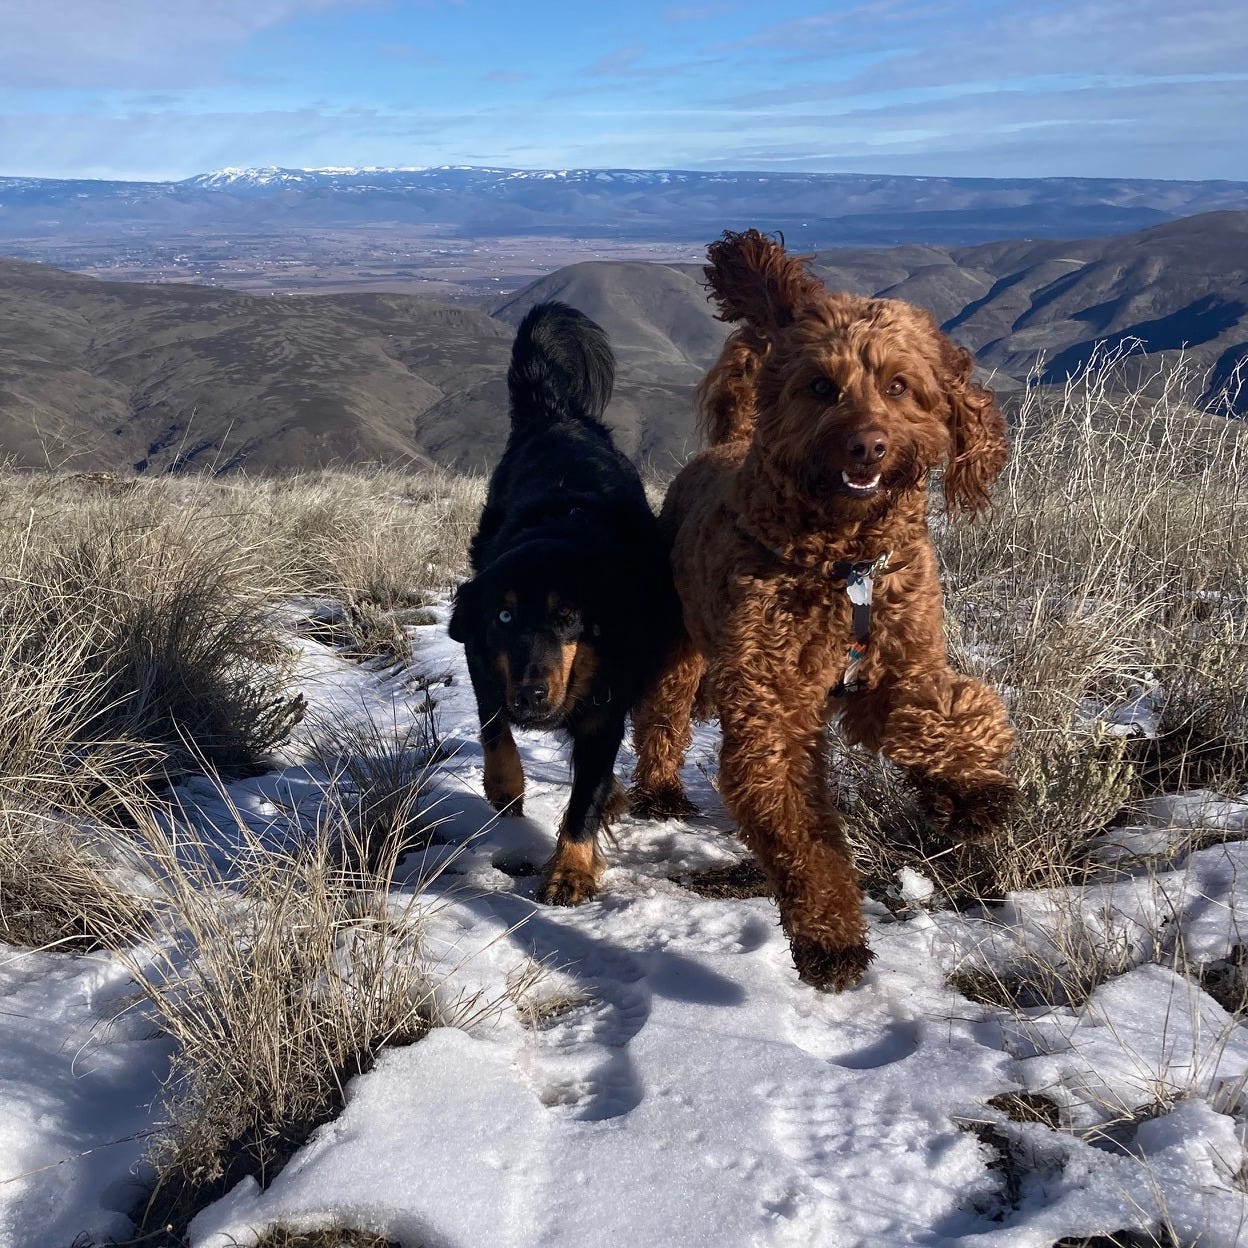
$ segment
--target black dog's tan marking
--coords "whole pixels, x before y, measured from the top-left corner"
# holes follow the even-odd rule
[[[524,775],[519,754],[509,726],[505,720],[499,719],[493,732],[483,727],[481,736],[484,752],[484,787],[486,798],[495,809],[511,815],[523,814]]]
[[[679,616],[668,565],[637,471],[613,444],[600,418],[610,395],[615,365],[601,328],[572,308],[554,302],[533,308],[518,329],[508,376],[512,423],[508,444],[490,482],[486,505],[469,551],[475,576],[458,589],[449,633],[464,644],[480,717],[487,800],[509,816],[523,811],[524,776],[510,727],[563,731],[572,742],[572,786],[556,845],[537,896],[550,904],[576,905],[595,894],[604,865],[597,834],[626,805],[612,771],[629,712],[661,668]]]
[[[575,840],[567,833],[566,824],[561,827],[554,854],[547,865],[540,895],[542,900],[552,904],[572,906],[577,905],[595,895],[602,872],[605,867],[605,860],[595,840]]]

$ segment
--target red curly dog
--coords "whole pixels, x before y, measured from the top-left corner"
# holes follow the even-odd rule
[[[699,691],[718,713],[722,730],[720,785],[724,802],[770,879],[798,973],[819,988],[839,991],[860,979],[870,962],[859,887],[829,784],[826,730],[833,716],[847,740],[881,752],[916,778],[954,837],[989,837],[1003,818],[1015,789],[1003,769],[1014,738],[998,694],[951,669],[947,657],[937,563],[926,520],[928,471],[945,463],[944,492],[950,513],[980,511],[1005,460],[1004,422],[991,393],[971,381],[972,357],[940,333],[928,313],[902,302],[827,292],[800,259],[755,230],[726,234],[708,249],[710,288],[723,320],[740,322],[700,390],[701,420],[709,449],[690,461],[672,483],[662,513],[687,632],[660,682],[634,717],[638,756],[633,809],[651,817],[690,812],[679,777]]]

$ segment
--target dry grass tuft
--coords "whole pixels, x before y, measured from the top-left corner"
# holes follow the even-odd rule
[[[406,726],[395,724],[385,729],[371,719],[357,720],[340,715],[314,725],[311,735],[311,757],[328,775],[328,798],[337,816],[334,822],[336,838],[330,847],[345,866],[377,870],[376,855],[423,849],[436,842],[437,817],[428,800],[441,754],[434,703],[427,697],[421,712]]]
[[[396,835],[344,866],[340,846],[356,835],[331,804],[311,831],[289,826],[258,832],[231,806],[230,827],[218,831],[235,846],[233,867],[223,875],[218,846],[196,837],[183,811],[133,811],[148,867],[157,882],[153,942],[137,949],[122,946],[120,953],[161,1027],[176,1041],[177,1051],[167,1088],[168,1130],[153,1157],[159,1181],[138,1222],[154,1243],[178,1244],[193,1214],[249,1174],[265,1185],[313,1130],[341,1110],[345,1082],[370,1068],[381,1047],[413,1043],[440,1020],[422,950],[418,891],[399,891],[393,878],[404,847]]]
[[[18,729],[0,750],[0,776],[47,778],[63,803],[80,804],[110,775],[145,779],[166,778],[198,769],[201,758],[229,771],[253,768],[284,740],[302,713],[302,700],[285,692],[278,669],[283,654],[270,617],[270,589],[250,576],[245,557],[233,553],[224,533],[194,525],[190,517],[134,516],[118,505],[112,510],[85,509],[77,529],[25,533],[24,541],[0,560],[0,586],[12,621],[0,694],[0,718]]]
[[[1001,1113],[1013,1123],[1038,1123],[1056,1131],[1061,1125],[1060,1108],[1052,1099],[1041,1094],[1024,1091],[1000,1093],[987,1101],[987,1105]]]
[[[142,933],[149,918],[148,906],[119,879],[117,856],[120,838],[99,828],[91,828],[62,817],[0,805],[0,941],[9,944],[70,952],[82,952],[99,948],[119,933]]]
[[[414,474],[356,471],[314,473],[279,479],[235,479],[216,488],[233,491],[252,542],[264,548],[272,576],[291,592],[315,594],[358,605],[369,604],[384,611],[422,607],[434,595],[459,579],[465,569],[468,543],[485,499],[485,479],[436,471]]]
[[[379,1234],[346,1228],[326,1228],[309,1231],[297,1232],[282,1228],[271,1228],[257,1241],[256,1248],[421,1248],[420,1245],[400,1245]]]

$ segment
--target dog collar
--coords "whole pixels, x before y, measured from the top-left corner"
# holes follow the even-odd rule
[[[799,565],[813,571],[820,571],[834,582],[842,582],[852,605],[851,626],[851,639],[847,649],[846,667],[841,682],[831,690],[832,696],[843,697],[859,692],[862,688],[859,674],[867,653],[870,637],[872,604],[875,578],[887,571],[893,552],[889,551],[871,560],[838,560],[823,564]],[[736,527],[782,562],[792,564],[797,562],[750,531],[738,519]]]
[[[839,684],[831,690],[832,696],[846,696],[859,692],[861,688],[859,673],[867,653],[870,637],[872,603],[875,577],[886,570],[892,554],[891,550],[872,561],[849,562],[840,560],[834,566],[834,576],[845,581],[845,589],[852,605],[851,630],[852,637],[847,649],[847,660],[845,672]]]

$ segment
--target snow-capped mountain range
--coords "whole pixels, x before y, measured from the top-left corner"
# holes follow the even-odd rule
[[[597,169],[511,169],[447,165],[423,168],[227,168],[168,183],[0,177],[0,237],[95,231],[106,225],[151,229],[329,227],[387,224],[448,226],[468,235],[547,234],[706,240],[727,226],[750,224],[783,231],[796,246],[887,245],[902,242],[965,244],[1019,237],[1073,237],[1126,232],[1202,211],[1248,208],[1248,183],[1076,178],[981,179],[797,172]]]

